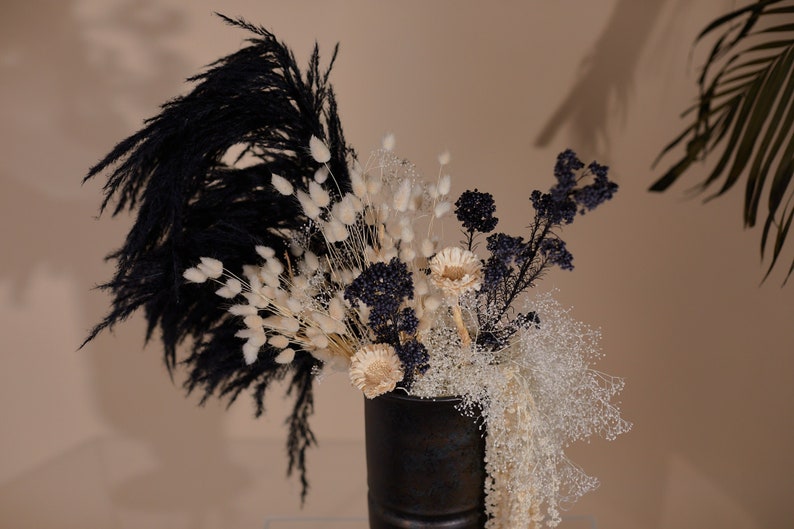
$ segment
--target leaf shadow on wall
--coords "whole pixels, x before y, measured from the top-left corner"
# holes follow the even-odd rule
[[[641,2],[633,0],[619,0],[615,5],[604,30],[593,46],[591,53],[582,60],[579,75],[566,97],[549,118],[535,139],[535,146],[546,147],[565,125],[570,128],[571,142],[590,158],[609,160],[610,143],[607,129],[611,120],[625,116],[628,106],[635,73],[643,51],[661,12],[668,0],[648,0]]]
[[[11,303],[20,304],[36,269],[54,270],[69,277],[81,294],[75,302],[86,333],[108,310],[109,297],[91,289],[111,276],[112,270],[102,259],[123,240],[128,222],[124,219],[95,221],[100,197],[95,184],[80,189],[80,180],[90,166],[117,141],[130,134],[129,103],[152,115],[163,101],[180,87],[187,68],[181,58],[164,51],[161,38],[183,29],[184,20],[150,0],[128,0],[105,6],[91,28],[76,13],[77,3],[63,0],[15,1],[5,6],[1,35],[0,116],[5,126],[0,141],[9,149],[0,164],[0,209],[3,213],[0,236],[8,250],[0,261],[0,279],[13,284]],[[109,499],[115,510],[176,513],[197,523],[212,511],[221,511],[248,481],[244,471],[230,461],[222,429],[223,411],[220,406],[197,407],[197,395],[187,400],[176,382],[169,380],[155,344],[141,352],[145,327],[137,317],[126,324],[121,337],[137,332],[138,342],[122,341],[107,333],[75,353],[78,343],[64,344],[62,351],[28,351],[18,358],[37,358],[41,355],[84,355],[99,417],[117,435],[145,446],[156,462],[153,471],[114,481],[112,468],[102,476],[83,476],[76,479],[107,479]],[[31,373],[30,390],[46,396],[45,380],[57,381],[59,373],[45,373],[47,362],[12,367],[20,373]],[[104,50],[86,38],[90,28],[121,39]],[[19,507],[20,512],[2,514],[29,521],[43,515],[28,507]],[[134,67],[125,62],[124,48],[145,56]],[[52,408],[53,424],[69,419],[58,416],[57,402]],[[4,484],[1,496],[14,496]],[[62,479],[43,473],[41,479]]]

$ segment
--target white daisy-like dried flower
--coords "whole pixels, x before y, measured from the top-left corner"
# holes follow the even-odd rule
[[[473,252],[456,247],[447,247],[436,254],[429,262],[430,272],[430,278],[436,286],[446,293],[457,296],[471,290],[479,290],[482,279],[482,266],[480,260]]]
[[[309,142],[310,152],[313,158],[319,163],[327,163],[331,159],[331,155],[330,151],[323,141],[316,137],[317,136],[312,135]]]
[[[391,391],[396,387],[397,382],[401,381],[404,375],[400,361],[393,347],[387,344],[373,344],[362,347],[353,357],[349,372],[351,383],[363,392],[365,396],[370,399]]]

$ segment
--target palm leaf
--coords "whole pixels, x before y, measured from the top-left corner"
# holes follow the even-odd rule
[[[684,131],[666,146],[654,164],[678,151],[678,157],[649,189],[653,191],[665,191],[696,163],[716,155],[715,167],[695,187],[699,193],[717,187],[705,200],[723,195],[744,178],[746,182],[743,215],[745,227],[754,227],[760,218],[764,218],[761,240],[761,259],[771,259],[765,279],[778,262],[791,224],[791,212],[781,204],[789,204],[794,194],[792,179],[794,171],[794,46],[794,0],[760,0],[715,19],[697,36],[696,43],[709,36],[717,35],[698,80],[699,98],[681,116],[689,121]],[[773,240],[771,257],[765,252]],[[794,271],[793,262],[785,279]],[[766,211],[761,207],[766,194]]]

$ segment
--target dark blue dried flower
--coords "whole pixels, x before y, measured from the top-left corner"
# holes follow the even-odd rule
[[[425,346],[420,342],[415,339],[412,339],[400,344],[395,345],[395,350],[403,365],[405,375],[401,384],[409,390],[413,382],[414,373],[425,373],[429,367],[428,361],[430,356]]]
[[[395,345],[397,331],[398,311],[404,300],[413,298],[413,288],[412,275],[405,263],[394,257],[389,263],[374,263],[364,269],[360,275],[345,289],[344,298],[352,302],[359,300],[370,308],[369,325],[378,337],[379,341]]]
[[[565,270],[572,270],[573,266],[572,261],[573,257],[571,253],[567,250],[565,242],[558,238],[553,238],[549,239],[546,239],[541,243],[540,248],[541,254],[551,263],[556,265]]]
[[[507,264],[520,259],[520,256],[526,248],[526,244],[522,236],[512,236],[502,233],[496,233],[491,235],[487,239],[487,248],[493,257]]]
[[[419,321],[413,309],[407,307],[402,309],[398,315],[397,327],[399,331],[412,336],[416,331],[418,327]]]
[[[485,292],[489,290],[499,283],[509,275],[513,265],[523,263],[527,257],[527,244],[522,237],[510,236],[503,233],[497,233],[490,235],[487,239],[487,248],[491,255],[486,262],[483,268],[483,280]]]
[[[567,149],[559,154],[554,169],[554,175],[557,180],[557,184],[551,188],[550,193],[555,201],[563,201],[568,196],[575,186],[577,182],[576,172],[584,167],[584,163],[578,158],[575,152],[570,149]]]
[[[577,212],[577,205],[567,194],[558,200],[553,193],[545,193],[535,190],[530,197],[532,204],[536,211],[536,216],[552,225],[569,224],[573,222]]]
[[[595,208],[604,202],[612,198],[618,187],[616,183],[609,181],[606,173],[607,167],[593,163],[591,166],[591,170],[595,175],[594,182],[575,191],[574,198],[576,202],[580,207],[580,214]],[[596,169],[592,168],[595,164]]]
[[[490,193],[483,193],[474,188],[474,191],[468,190],[461,194],[461,195],[455,203],[455,214],[465,230],[471,232],[487,233],[494,230],[498,222],[498,218],[493,216],[496,209],[493,197]]]

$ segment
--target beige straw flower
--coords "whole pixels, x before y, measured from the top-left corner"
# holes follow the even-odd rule
[[[400,361],[393,347],[386,344],[371,344],[363,347],[353,356],[349,372],[352,384],[361,390],[367,398],[373,398],[393,390],[397,384],[404,376]]]
[[[436,254],[429,262],[431,279],[436,286],[446,293],[457,297],[470,290],[480,290],[482,275],[482,266],[480,260],[473,252],[456,247],[447,247]]]

